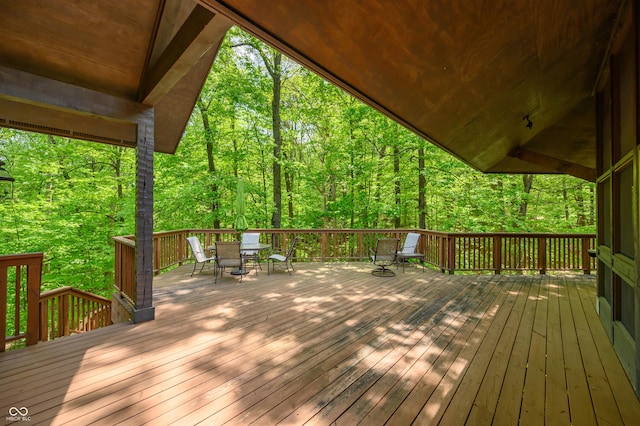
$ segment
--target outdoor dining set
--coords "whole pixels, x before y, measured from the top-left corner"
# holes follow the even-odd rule
[[[244,232],[240,241],[216,241],[214,245],[207,247],[208,255],[203,248],[197,236],[187,237],[194,259],[194,269],[191,275],[193,275],[200,264],[200,273],[206,264],[213,263],[215,280],[217,283],[218,273],[222,276],[226,269],[230,268],[230,274],[240,276],[240,281],[249,272],[248,265],[257,271],[263,268],[260,264],[260,252],[271,249],[271,245],[259,241],[260,233],[248,233]],[[267,273],[275,269],[276,263],[281,263],[290,275],[293,268],[291,257],[297,240],[297,236],[290,245],[286,254],[273,253],[267,257]]]
[[[200,273],[206,264],[213,264],[215,280],[217,283],[218,274],[223,275],[227,267],[231,275],[239,276],[242,283],[242,277],[249,272],[249,264],[258,274],[258,269],[262,270],[260,253],[272,248],[271,244],[260,243],[260,233],[244,232],[240,241],[216,241],[213,246],[208,246],[206,253],[197,236],[192,236],[187,238],[194,260],[194,268],[191,274],[192,277],[200,265]],[[371,251],[370,260],[377,267],[371,272],[375,276],[387,277],[396,275],[394,271],[390,269],[391,264],[401,265],[404,273],[405,264],[411,259],[417,259],[421,263],[424,272],[424,254],[417,252],[417,248],[420,234],[414,233],[408,233],[401,248],[399,246],[400,242],[399,238],[379,238],[376,243],[375,250]],[[275,268],[276,264],[282,264],[290,276],[293,270],[292,255],[298,238],[296,235],[285,254],[275,253],[268,255],[266,259],[268,276]]]

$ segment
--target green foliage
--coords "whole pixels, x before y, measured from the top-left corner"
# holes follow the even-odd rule
[[[281,68],[282,86],[280,105],[282,158],[275,160],[272,107],[273,79],[266,65],[273,52],[234,28],[223,44],[175,155],[155,154],[154,228],[158,231],[187,228],[232,227],[235,217],[235,190],[238,177],[244,179],[249,227],[269,227],[274,209],[273,162],[279,160],[282,172],[282,225],[291,228],[354,228],[399,227],[418,228],[422,213],[428,229],[446,231],[595,232],[594,185],[569,176],[535,175],[529,194],[524,190],[522,176],[481,174],[284,57]],[[133,234],[135,225],[135,152],[131,149],[0,129],[0,153],[16,180],[14,200],[0,203],[0,253],[45,252],[44,287],[48,288],[70,285],[104,295],[110,294],[113,270],[112,236]],[[418,210],[419,176],[426,178],[424,212]],[[418,149],[425,151],[425,168],[419,169]]]

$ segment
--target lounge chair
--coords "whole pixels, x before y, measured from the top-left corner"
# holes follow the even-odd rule
[[[289,264],[291,266],[291,270],[294,270],[293,265],[291,261],[291,258],[293,251],[298,239],[297,235],[291,243],[287,252],[286,256],[281,255],[276,253],[271,255],[267,258],[268,274],[269,276],[269,262],[271,262],[272,266],[271,270],[275,270],[275,265],[276,261],[283,263],[287,271],[291,276],[291,272],[289,268]]]
[[[420,259],[420,263],[422,264],[423,271],[424,273],[424,253],[420,253],[416,251],[420,235],[416,233],[408,233],[403,244],[402,249],[398,252],[397,257],[398,262],[402,264],[404,273],[405,264],[408,260],[413,258]]]
[[[187,241],[189,244],[195,261],[194,264],[194,269],[191,274],[192,277],[194,274],[198,264],[202,264],[200,271],[201,273],[206,263],[210,263],[211,261],[215,261],[215,256],[210,257],[206,256],[199,240],[197,236],[187,237]]]
[[[259,250],[241,250],[244,263],[253,262],[253,266],[256,270],[257,275],[257,267],[261,268],[259,257]],[[247,244],[258,244],[260,237],[260,233],[242,233],[242,245]]]

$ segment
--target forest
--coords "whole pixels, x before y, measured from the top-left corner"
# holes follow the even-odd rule
[[[444,231],[505,232],[595,232],[595,185],[566,175],[524,175],[482,174],[241,31],[233,28],[223,43],[175,155],[155,153],[154,230],[161,231],[188,228],[231,228],[234,223],[237,181],[244,180],[248,221],[250,228],[419,228]],[[135,184],[136,162],[134,149],[0,128],[0,158],[15,181],[13,193],[0,191],[0,254],[44,252],[43,290],[69,285],[106,296],[112,292],[114,254],[112,236],[133,234],[135,223]]]

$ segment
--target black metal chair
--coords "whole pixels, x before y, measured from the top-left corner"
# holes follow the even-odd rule
[[[398,249],[398,244],[399,240],[395,238],[382,238],[377,240],[375,252],[371,256],[372,263],[378,267],[371,272],[375,276],[388,277],[395,276],[395,272],[387,267],[396,262],[396,257]]]

